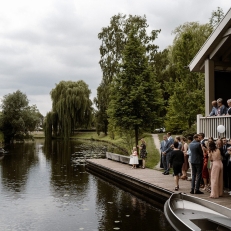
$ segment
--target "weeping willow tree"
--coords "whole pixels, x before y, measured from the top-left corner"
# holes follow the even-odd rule
[[[47,114],[45,124],[45,134],[47,138],[52,136],[59,136],[63,138],[69,138],[72,133],[73,133],[75,128],[82,127],[88,127],[91,123],[93,107],[92,109],[92,101],[89,99],[91,91],[89,90],[88,85],[83,81],[81,80],[76,82],[70,81],[62,81],[58,84],[56,86],[50,93],[52,101],[52,111]]]

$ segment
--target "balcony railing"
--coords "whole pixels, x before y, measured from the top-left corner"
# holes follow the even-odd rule
[[[197,133],[199,133],[201,132],[205,134],[205,138],[213,137],[215,139],[223,137],[225,137],[230,140],[231,136],[231,116],[218,116],[204,117],[203,118],[201,114],[197,115]],[[219,125],[223,125],[225,127],[225,131],[224,133],[220,133],[216,130]]]

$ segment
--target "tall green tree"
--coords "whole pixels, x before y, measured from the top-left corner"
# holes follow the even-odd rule
[[[10,141],[12,139],[18,134],[24,134],[28,132],[29,131],[33,131],[39,126],[42,116],[38,109],[37,109],[36,105],[30,106],[29,105],[29,101],[26,95],[20,91],[18,89],[17,91],[4,96],[2,102],[1,106],[2,110],[0,121],[1,130],[3,131],[6,142]]]
[[[148,26],[146,16],[141,17],[136,15],[134,16],[130,15],[128,16],[121,14],[119,14],[112,17],[110,21],[110,26],[102,28],[102,31],[98,34],[98,38],[102,41],[100,48],[100,52],[101,58],[99,62],[102,72],[102,80],[100,85],[97,90],[97,98],[93,99],[98,109],[96,118],[96,122],[98,125],[98,132],[101,131],[105,132],[107,135],[108,123],[108,119],[106,115],[106,111],[108,107],[109,101],[109,91],[110,85],[113,80],[114,76],[120,72],[120,65],[122,61],[122,54],[125,46],[128,40],[128,35],[131,31],[132,28],[136,28],[136,35],[140,40],[145,49],[145,52],[150,62],[153,60],[158,48],[154,43],[154,41],[157,37],[160,30],[152,30],[148,35],[147,30]]]
[[[167,48],[162,51],[158,51],[154,57],[153,61],[150,64],[154,73],[156,77],[156,80],[159,84],[160,82],[160,87],[162,90],[162,96],[164,100],[164,106],[159,115],[161,119],[160,122],[160,124],[154,124],[155,129],[158,125],[158,127],[163,126],[166,113],[167,106],[168,104],[168,100],[170,96],[168,92],[166,91],[165,87],[165,83],[168,82],[169,82],[170,78],[171,77],[175,74],[170,72],[172,71],[171,70],[169,66],[169,61],[168,56],[169,52],[168,48]]]
[[[109,122],[116,126],[118,126],[123,129],[134,130],[135,134],[136,144],[138,144],[139,129],[149,127],[154,121],[158,120],[158,113],[163,105],[163,101],[161,95],[160,84],[156,82],[156,79],[148,62],[148,58],[146,54],[146,47],[142,44],[142,40],[137,35],[138,28],[134,27],[130,32],[127,43],[124,48],[121,65],[119,67],[120,71],[113,79],[110,90],[110,100],[108,110]]]
[[[106,112],[108,105],[108,99],[109,85],[107,85],[102,81],[98,88],[97,89],[97,97],[94,98],[94,102],[98,110],[95,113],[95,122],[97,134],[99,135],[101,131],[104,132],[105,135],[107,135],[108,129],[108,117]]]
[[[174,76],[167,82],[165,84],[167,91],[170,95],[165,124],[167,129],[173,131],[177,131],[186,129],[191,127],[193,123],[195,123],[197,113],[198,114],[204,114],[204,75],[197,73],[193,73],[188,71],[188,65],[211,33],[212,31],[211,26],[208,24],[201,25],[195,21],[190,23],[186,23],[178,27],[174,30],[175,36],[173,44],[169,49],[169,68],[174,71]]]
[[[52,113],[48,113],[46,120],[45,127],[46,133],[49,138],[52,135],[47,133],[51,132],[51,126],[53,131],[54,135],[58,135],[64,138],[69,138],[72,133],[73,133],[75,128],[80,127],[87,127],[91,122],[93,108],[92,107],[92,102],[89,97],[91,92],[88,87],[88,85],[83,81],[81,80],[76,82],[70,81],[62,81],[58,84],[56,86],[50,93],[52,101]]]

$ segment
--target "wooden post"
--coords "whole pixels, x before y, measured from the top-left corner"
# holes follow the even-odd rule
[[[212,108],[211,102],[214,100],[215,100],[215,95],[214,72],[214,62],[212,60],[206,59],[205,62],[205,116],[208,116]]]

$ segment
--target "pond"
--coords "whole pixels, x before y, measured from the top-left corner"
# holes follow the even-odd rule
[[[0,199],[1,208],[0,213],[0,230],[28,230],[49,231],[54,230],[61,231],[65,230],[104,231],[117,230],[136,231],[143,230],[147,231],[156,230],[162,231],[173,230],[164,217],[163,212],[147,203],[111,184],[87,172],[84,164],[72,164],[73,154],[81,151],[82,143],[79,141],[62,142],[54,141],[47,143],[43,139],[38,139],[31,143],[15,143],[5,148],[10,151],[0,161],[0,190],[1,194]]]

